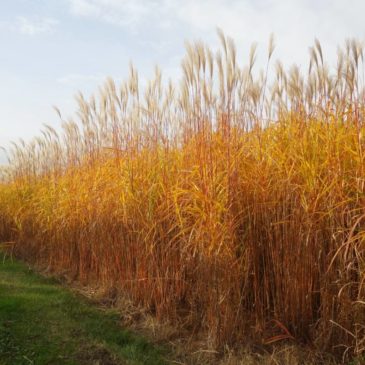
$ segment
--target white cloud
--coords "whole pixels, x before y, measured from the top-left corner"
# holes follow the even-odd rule
[[[98,19],[108,23],[120,26],[125,26],[134,27],[138,25],[156,9],[159,2],[154,0],[149,1],[139,0],[68,0],[70,7],[71,13],[77,16]]]
[[[156,30],[163,40],[177,41],[182,44],[181,37],[193,40],[197,38],[205,40],[211,44],[217,44],[215,30],[218,25],[226,34],[232,36],[238,45],[248,53],[251,42],[257,41],[262,51],[262,45],[266,45],[272,32],[276,35],[277,43],[276,55],[288,63],[297,62],[305,62],[308,57],[308,47],[312,45],[315,37],[321,41],[325,53],[333,63],[336,53],[337,45],[342,43],[347,37],[355,37],[365,41],[365,32],[362,16],[365,12],[365,0],[359,0],[250,0],[100,0],[68,0],[72,14],[82,17],[86,17],[120,26],[129,27],[144,35],[144,41],[150,42],[152,35],[156,38]]]
[[[27,17],[21,16],[16,17],[14,25],[12,27],[14,30],[22,34],[32,36],[39,34],[52,32],[58,23],[58,21],[52,18],[38,18],[32,19]]]
[[[248,51],[250,43],[256,41],[261,45],[267,45],[270,33],[274,33],[277,40],[277,49],[276,53],[281,58],[290,62],[300,62],[307,60],[308,47],[312,45],[315,37],[319,38],[332,63],[335,56],[337,45],[342,44],[345,38],[355,37],[365,41],[365,31],[362,16],[365,12],[365,0],[323,0],[319,1],[309,0],[261,0],[253,1],[202,0],[198,1],[190,0],[184,0],[184,6],[179,6],[179,0],[173,0],[176,15],[180,20],[191,28],[195,29],[197,34],[211,33],[217,25],[227,34],[231,36]]]
[[[72,14],[80,16],[91,17],[96,17],[100,16],[100,7],[99,7],[91,1],[87,0],[70,0],[69,3],[70,3],[70,7]]]
[[[13,21],[0,21],[0,29],[4,29],[4,30],[22,34],[22,35],[33,36],[40,34],[51,33],[53,32],[58,23],[59,22],[55,19],[47,17],[44,18],[34,17],[17,16]]]

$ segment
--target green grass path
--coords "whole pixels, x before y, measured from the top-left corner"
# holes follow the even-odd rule
[[[83,298],[57,284],[54,280],[42,277],[32,271],[22,263],[3,260],[0,252],[0,365],[74,365],[78,364],[85,365],[146,364],[150,365],[165,364],[161,351],[142,338],[121,328],[118,322],[118,314],[111,310],[100,310]]]

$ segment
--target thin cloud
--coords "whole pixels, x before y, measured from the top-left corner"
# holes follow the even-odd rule
[[[26,35],[32,36],[45,33],[51,33],[57,25],[58,21],[52,18],[42,18],[32,19],[28,17],[21,16],[16,17],[14,26],[11,28],[21,34]]]
[[[195,29],[195,33],[204,34],[204,39],[218,26],[227,34],[233,37],[237,44],[241,45],[248,51],[251,42],[256,41],[261,45],[266,45],[271,33],[275,34],[278,46],[275,54],[290,63],[295,62],[303,63],[308,57],[308,47],[312,45],[315,37],[320,39],[331,62],[335,59],[337,45],[341,44],[347,38],[355,37],[361,40],[365,40],[365,33],[361,16],[355,15],[365,13],[365,2],[361,0],[350,0],[345,2],[341,0],[324,0],[320,2],[311,0],[265,0],[251,1],[203,0],[199,1],[185,0],[184,6],[178,6],[179,1],[172,0],[177,18],[190,28]]]
[[[130,0],[68,0],[69,2],[70,10],[73,15],[83,17],[90,18],[103,21],[114,25],[128,27],[134,27],[142,24],[143,20],[151,15],[157,9],[158,1]]]
[[[361,0],[324,0],[320,2],[313,0],[202,0],[185,0],[183,3],[179,0],[67,0],[72,14],[76,16],[92,19],[127,28],[132,31],[137,29],[139,34],[145,34],[144,41],[150,42],[149,34],[153,34],[171,42],[181,36],[190,40],[203,39],[212,45],[216,45],[215,27],[220,27],[225,33],[233,38],[241,49],[249,50],[251,42],[257,41],[260,46],[260,52],[267,44],[271,33],[275,34],[278,46],[275,55],[284,60],[289,64],[293,62],[305,63],[308,57],[308,47],[313,44],[314,38],[318,38],[324,45],[325,54],[332,63],[335,59],[337,45],[349,37],[355,37],[365,41],[365,33],[362,19],[359,14],[365,13],[365,2]]]

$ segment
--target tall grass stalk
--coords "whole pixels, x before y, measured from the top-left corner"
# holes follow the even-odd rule
[[[221,50],[215,55],[203,43],[187,44],[187,53],[182,62],[183,78],[177,83],[163,81],[161,71],[156,67],[155,76],[142,91],[137,72],[131,65],[129,78],[118,87],[110,78],[101,89],[98,96],[87,99],[80,93],[77,98],[79,106],[75,120],[64,120],[57,108],[64,130],[58,134],[49,125],[30,143],[18,142],[8,151],[10,164],[0,185],[0,233],[3,241],[14,242],[13,253],[43,265],[56,272],[65,272],[83,282],[117,287],[137,303],[149,308],[160,318],[183,324],[193,331],[204,331],[210,344],[215,347],[250,340],[268,343],[293,338],[348,355],[361,354],[365,348],[365,170],[365,106],[363,49],[357,41],[351,40],[339,51],[337,68],[331,70],[324,60],[320,43],[316,41],[310,52],[309,72],[304,75],[296,65],[286,71],[280,62],[270,65],[274,41],[269,44],[268,67],[261,72],[254,72],[255,46],[251,51],[248,66],[240,66],[233,41],[220,32]]]

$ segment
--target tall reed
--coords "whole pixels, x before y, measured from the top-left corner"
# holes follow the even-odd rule
[[[30,143],[18,142],[8,151],[10,164],[0,186],[0,237],[9,242],[15,242],[12,249],[15,254],[86,283],[116,287],[135,302],[149,308],[159,318],[182,324],[193,331],[203,331],[213,347],[250,340],[269,343],[292,338],[313,343],[332,351],[351,355],[364,353],[365,344],[365,230],[364,191],[365,105],[363,48],[353,39],[339,50],[337,67],[332,69],[325,63],[319,41],[310,50],[310,68],[304,75],[296,65],[286,71],[280,62],[275,63],[275,76],[270,65],[274,46],[271,38],[268,53],[268,67],[256,73],[254,69],[256,47],[251,48],[248,65],[240,67],[234,42],[220,31],[221,50],[215,54],[203,43],[187,44],[187,53],[182,62],[183,77],[178,83],[163,81],[161,71],[156,67],[154,78],[141,91],[137,70],[131,65],[129,78],[118,87],[109,78],[97,96],[87,100],[82,94],[77,95],[78,109],[75,119],[65,121],[56,107],[64,128],[60,134],[48,126]]]

